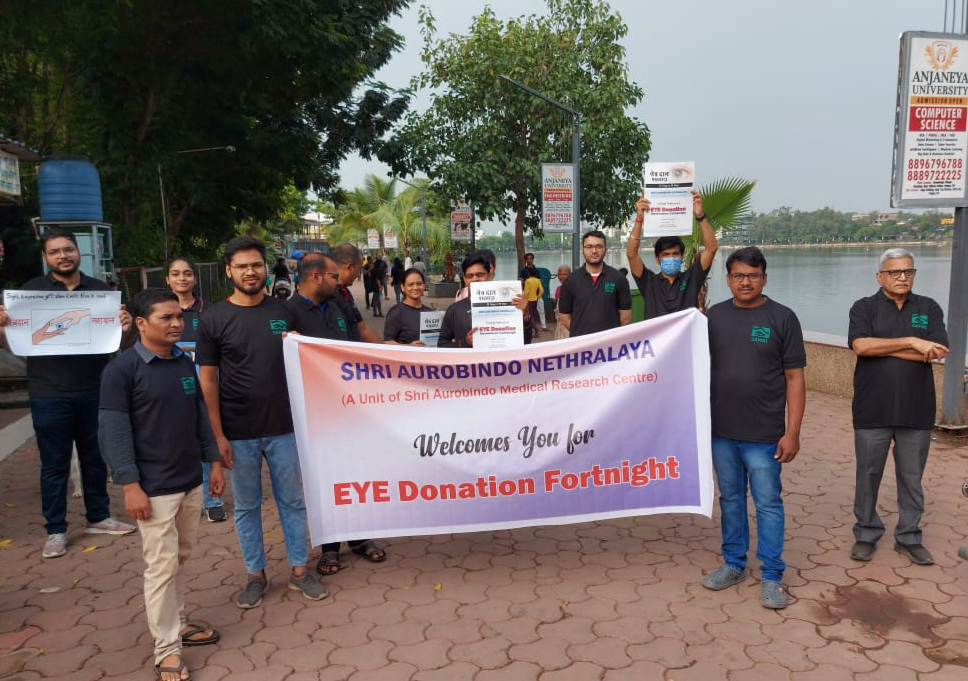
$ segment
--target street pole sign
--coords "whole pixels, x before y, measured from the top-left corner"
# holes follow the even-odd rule
[[[454,208],[451,212],[450,223],[451,241],[463,241],[467,242],[471,241],[471,232],[472,212],[470,207],[467,203],[461,202],[457,202]]]
[[[573,231],[574,216],[576,208],[575,204],[576,196],[574,179],[575,175],[573,164],[555,163],[542,163],[542,224],[544,233],[569,233]]]
[[[895,131],[894,160],[891,205],[895,207],[968,207],[968,169],[966,165],[968,150],[968,37],[943,33],[905,32],[901,36]]]

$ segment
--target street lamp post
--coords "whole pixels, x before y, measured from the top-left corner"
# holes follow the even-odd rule
[[[168,210],[165,190],[163,180],[162,164],[159,162],[157,166],[158,178],[161,201],[163,225],[164,260],[163,265],[167,265],[169,254],[168,227]],[[177,154],[189,154],[216,151],[224,151],[231,154],[235,152],[236,148],[231,145],[191,149],[178,151]]]
[[[407,185],[420,191],[420,202],[422,222],[422,246],[421,250],[422,260],[426,266],[428,262],[427,241],[427,232],[426,211],[425,200],[426,188],[414,184],[401,178],[395,176],[395,179]]]
[[[574,181],[573,206],[573,215],[572,226],[573,230],[572,249],[572,267],[574,271],[579,267],[581,243],[580,234],[580,164],[581,142],[581,113],[567,106],[560,103],[544,94],[525,85],[503,74],[499,74],[499,78],[517,87],[574,117],[574,130],[572,138],[572,158]]]

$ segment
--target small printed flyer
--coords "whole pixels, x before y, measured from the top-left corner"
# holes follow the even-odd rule
[[[520,280],[505,281],[471,282],[470,289],[472,325],[475,329],[473,346],[474,350],[494,350],[524,347],[523,318],[521,310],[514,306],[512,300],[523,292]]]
[[[18,356],[39,356],[112,353],[119,348],[121,337],[119,311],[122,294],[118,291],[4,291],[4,302],[9,318],[6,335],[11,351]]]
[[[650,211],[645,215],[642,236],[684,235],[693,233],[692,191],[694,187],[694,179],[695,175],[693,162],[670,162],[666,163],[643,163],[644,196],[650,203]]]
[[[422,311],[420,314],[420,320],[419,339],[426,347],[436,347],[445,313],[444,311]]]

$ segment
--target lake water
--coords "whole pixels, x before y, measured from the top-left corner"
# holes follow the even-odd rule
[[[764,293],[795,311],[804,330],[846,337],[849,309],[855,300],[872,294],[879,288],[874,276],[880,255],[888,246],[879,244],[874,246],[788,248],[774,247],[763,249],[768,263],[768,281]],[[951,247],[940,245],[905,245],[915,256],[917,271],[913,292],[936,299],[948,317]],[[724,260],[736,247],[720,247],[710,273],[709,300],[711,304],[727,299],[730,295],[725,279]],[[572,264],[570,252],[536,252],[536,265],[551,270],[553,277],[560,264]],[[497,257],[497,279],[514,277],[518,270],[515,255],[504,253]],[[617,268],[627,266],[624,249],[610,249],[607,259],[608,264]],[[642,249],[643,258],[651,269],[655,269],[654,256]],[[553,278],[551,289],[557,288],[557,280]],[[634,281],[629,277],[631,287],[635,290]]]

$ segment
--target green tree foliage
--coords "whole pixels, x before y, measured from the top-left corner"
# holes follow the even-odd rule
[[[397,193],[399,185],[395,179],[384,180],[374,175],[368,175],[364,180],[364,186],[347,193],[345,203],[339,211],[337,224],[330,231],[332,244],[348,241],[365,242],[368,229],[377,229],[383,245],[385,231],[396,231],[400,245],[396,252],[400,255],[419,255],[423,239],[423,221],[420,211],[420,190],[413,187],[405,187],[404,191]],[[441,219],[428,212],[427,219],[427,247],[433,261],[441,261],[450,247],[449,228]],[[418,186],[427,185],[426,181],[418,181]],[[428,200],[428,206],[438,203]],[[429,200],[432,193],[427,186]]]
[[[406,110],[408,97],[372,80],[375,73],[400,47],[403,39],[386,24],[408,0],[206,0],[202,2],[171,2],[167,0],[33,0],[9,4],[0,23],[0,102],[0,128],[45,152],[89,155],[100,171],[107,220],[115,224],[120,259],[140,263],[161,258],[161,207],[159,174],[164,184],[169,210],[168,235],[174,250],[207,257],[244,221],[263,223],[274,220],[287,203],[286,186],[326,193],[336,190],[338,163],[352,150],[369,157],[382,147],[382,138]],[[235,153],[212,147],[234,147]]]
[[[641,163],[647,160],[650,144],[647,126],[624,113],[643,99],[641,87],[629,81],[625,51],[619,42],[627,33],[627,27],[606,3],[589,0],[547,0],[547,14],[500,22],[489,8],[474,19],[466,35],[437,36],[431,12],[421,9],[424,72],[414,80],[413,87],[430,89],[432,102],[426,113],[411,114],[392,148],[407,159],[393,167],[400,173],[421,170],[440,184],[442,195],[469,199],[482,219],[503,221],[513,215],[518,256],[523,259],[525,232],[540,230],[540,163],[570,161],[573,117],[498,78],[502,73],[581,113],[582,147],[581,170],[581,219],[593,224],[618,224],[629,211],[630,199],[641,189]]]
[[[922,214],[898,213],[896,219],[880,221],[876,212],[866,215],[855,220],[853,214],[838,212],[828,207],[813,211],[794,211],[786,206],[767,213],[754,216],[744,235],[734,237],[742,242],[772,245],[827,244],[863,242],[933,240],[950,238],[951,228],[940,225],[942,214],[936,211],[929,211]]]

